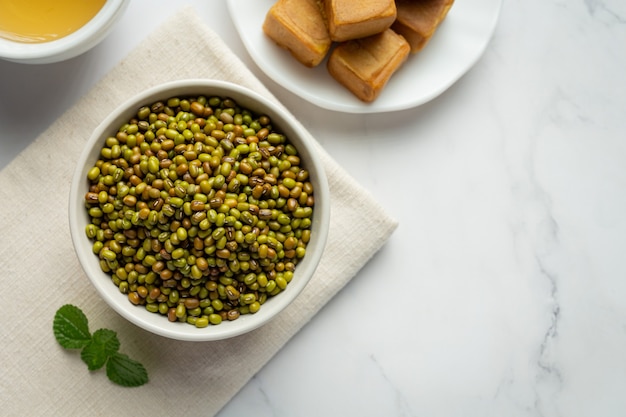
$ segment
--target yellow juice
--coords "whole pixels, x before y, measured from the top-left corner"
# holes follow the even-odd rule
[[[107,0],[0,0],[0,36],[15,41],[29,43],[36,43],[52,41],[68,35],[79,29],[95,16]]]

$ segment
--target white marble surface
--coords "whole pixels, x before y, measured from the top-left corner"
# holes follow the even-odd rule
[[[251,62],[235,32],[223,1],[134,0],[122,21],[104,42],[83,56],[58,64],[31,67],[0,61],[0,169],[27,146],[175,8],[190,3],[284,103],[288,105],[332,155],[400,221],[400,227],[382,251],[220,412],[219,417],[250,415],[261,416],[621,416],[626,415],[626,13],[626,1],[505,0],[495,35],[483,58],[464,78],[432,103],[410,110],[385,115],[348,115],[318,109],[271,83]]]

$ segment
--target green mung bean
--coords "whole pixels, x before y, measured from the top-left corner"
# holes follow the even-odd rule
[[[144,306],[145,310],[200,328],[258,312],[264,302],[287,288],[297,263],[306,253],[306,246],[310,239],[314,202],[314,190],[296,149],[286,136],[273,128],[270,118],[241,108],[233,99],[198,96],[194,97],[175,97],[138,108],[136,117],[123,124],[104,141],[97,162],[86,173],[91,188],[85,197],[86,209],[91,221],[85,230],[86,236],[93,241],[92,250],[100,259],[101,268],[131,303]]]

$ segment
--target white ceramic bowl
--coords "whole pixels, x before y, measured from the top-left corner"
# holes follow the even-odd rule
[[[129,4],[131,0],[107,0],[99,12],[90,21],[73,33],[53,41],[38,43],[29,43],[17,42],[0,37],[0,58],[6,60],[20,63],[39,64],[54,63],[75,57],[91,49],[104,39],[111,29],[113,25],[122,15]]]
[[[325,173],[310,137],[293,117],[280,107],[256,93],[240,86],[226,82],[206,80],[183,80],[156,86],[128,100],[111,113],[95,130],[86,145],[78,161],[70,190],[69,217],[71,235],[77,256],[86,274],[104,300],[116,311],[131,322],[144,329],[159,335],[179,340],[206,341],[223,339],[243,334],[257,328],[266,323],[282,311],[300,294],[309,281],[317,267],[323,252],[328,232],[330,211],[329,192]],[[85,229],[89,221],[84,200],[88,187],[87,173],[97,160],[106,137],[114,135],[122,124],[134,116],[141,107],[173,96],[199,95],[229,97],[233,99],[241,106],[260,114],[267,114],[272,120],[272,124],[285,134],[298,150],[302,163],[310,173],[310,178],[315,190],[315,205],[312,223],[312,235],[305,255],[297,265],[293,279],[284,291],[266,301],[257,313],[242,315],[234,321],[224,321],[220,324],[201,328],[185,323],[168,321],[167,317],[157,313],[150,313],[144,307],[132,305],[127,298],[112,282],[110,276],[101,270],[98,257],[92,252],[92,243],[86,236]]]

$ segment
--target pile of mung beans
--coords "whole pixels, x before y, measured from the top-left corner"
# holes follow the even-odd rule
[[[171,98],[139,108],[136,115],[105,140],[98,160],[88,172],[89,190],[84,197],[90,221],[85,230],[102,269],[131,303],[167,317],[168,321],[188,323],[200,328],[256,313],[267,299],[282,292],[292,280],[297,263],[304,257],[311,234],[314,194],[308,171],[302,166],[298,151],[285,135],[275,130],[268,116],[255,114],[227,97],[196,96]]]

